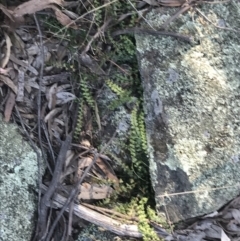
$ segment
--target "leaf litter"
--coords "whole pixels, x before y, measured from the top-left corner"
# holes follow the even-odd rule
[[[4,114],[4,121],[8,122],[13,118],[26,126],[31,138],[37,143],[39,142],[36,130],[36,123],[39,117],[37,113],[37,101],[39,90],[43,98],[40,115],[42,130],[42,144],[44,148],[52,150],[47,165],[54,167],[56,163],[54,152],[58,152],[58,159],[64,158],[62,170],[57,180],[58,184],[54,188],[52,195],[68,198],[75,192],[75,202],[99,200],[107,198],[114,194],[119,189],[119,180],[112,167],[112,159],[99,152],[86,140],[78,144],[60,146],[59,141],[73,131],[73,124],[76,118],[75,111],[77,107],[75,100],[79,97],[75,94],[76,82],[72,80],[70,71],[63,70],[63,66],[45,66],[44,75],[39,77],[42,62],[42,48],[44,52],[44,62],[48,63],[55,62],[60,62],[72,55],[64,41],[53,39],[44,42],[42,47],[37,31],[28,31],[14,27],[16,22],[25,20],[27,16],[43,10],[49,9],[53,10],[56,20],[65,27],[77,29],[77,23],[71,19],[79,19],[78,15],[62,7],[71,5],[62,0],[31,0],[10,9],[0,3],[0,9],[10,23],[11,31],[15,33],[10,36],[8,31],[3,31],[4,39],[1,51],[0,62],[0,86],[4,99],[2,99],[1,110]],[[203,241],[208,240],[235,241],[240,240],[240,198],[238,197],[220,210],[206,216],[197,218],[190,226],[177,230],[170,234],[159,226],[154,227],[159,236],[167,240],[186,240]],[[96,75],[107,75],[94,58],[87,54],[90,48],[89,44],[79,57],[78,61]],[[49,188],[41,190],[46,194],[52,187],[49,180],[54,181],[54,174],[52,179],[46,176],[42,183]],[[179,6],[179,1],[160,1],[160,5],[173,6]],[[85,125],[85,136],[91,136],[91,121]],[[158,6],[159,2],[147,0],[148,5]],[[19,111],[20,115],[16,117],[12,114],[15,106]],[[89,112],[86,106],[85,118],[89,120]],[[136,237],[141,237],[141,233],[136,233]],[[108,224],[109,230],[115,230]],[[99,36],[100,32],[97,32],[95,36]],[[55,202],[61,200],[53,198]],[[90,216],[93,212],[88,210]],[[89,217],[84,219],[91,221]],[[40,85],[39,78],[42,80]],[[60,156],[62,151],[64,155]],[[42,228],[41,224],[38,228]]]

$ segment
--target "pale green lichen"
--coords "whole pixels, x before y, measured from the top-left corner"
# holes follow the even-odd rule
[[[108,231],[103,231],[102,228],[99,227],[95,225],[91,224],[92,225],[89,225],[81,231],[76,241],[98,241],[96,240],[103,241],[130,241],[129,239],[124,237],[120,237],[115,234]]]
[[[4,123],[0,115],[0,195],[1,199],[0,212],[0,240],[3,241],[15,240],[22,241],[29,241],[34,231],[34,218],[37,207],[37,175],[38,177],[37,160],[36,155],[29,145],[23,139],[18,131],[16,126]]]
[[[187,196],[172,198],[177,203],[193,203],[191,213],[181,213],[173,203],[171,207],[175,213],[171,213],[173,220],[200,215],[219,207],[236,195],[236,180],[240,179],[240,174],[236,171],[239,167],[240,145],[240,128],[239,124],[240,104],[239,95],[240,91],[239,72],[240,58],[240,42],[239,33],[232,31],[217,28],[208,21],[200,14],[196,12],[192,16],[189,12],[184,14],[169,25],[169,31],[176,32],[189,35],[194,40],[192,45],[170,37],[156,37],[140,35],[136,36],[144,88],[146,118],[150,155],[150,167],[153,185],[155,190],[165,192],[177,192],[179,187],[182,191],[195,190],[201,188],[212,188],[233,185],[233,187],[228,189],[226,194],[226,189],[205,193],[205,199],[201,192]],[[232,1],[227,4],[203,4],[200,10],[206,17],[216,25],[236,29],[240,28],[239,11],[239,3]],[[162,25],[162,18],[153,10],[146,18],[153,27],[158,28]],[[172,183],[159,183],[160,175],[174,175],[181,178]],[[175,10],[169,9],[166,14],[172,15]],[[188,185],[180,186],[180,180],[186,180],[182,183]],[[157,198],[158,205],[164,204]]]

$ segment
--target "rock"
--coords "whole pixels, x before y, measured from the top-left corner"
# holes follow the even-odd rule
[[[1,201],[0,208],[0,240],[3,241],[15,240],[22,241],[30,241],[33,234],[34,234],[36,211],[37,213],[37,190],[38,170],[36,153],[32,149],[28,143],[23,139],[20,133],[18,133],[16,125],[11,124],[7,124],[2,121],[2,117],[0,115],[0,197]]]
[[[99,108],[99,113],[101,113],[102,130],[100,135],[98,136],[101,141],[101,147],[99,150],[106,147],[104,153],[114,160],[115,164],[113,162],[112,164],[116,170],[123,163],[130,161],[130,157],[127,153],[128,149],[127,144],[131,127],[131,112],[127,110],[125,106],[121,105],[113,111],[108,108],[118,97],[110,88],[106,86],[103,90],[101,95],[101,99],[98,100]]]
[[[156,37],[140,34],[136,35],[139,62],[143,85],[145,102],[146,123],[150,160],[151,179],[155,192],[157,208],[158,212],[165,212],[165,206],[170,219],[173,222],[206,214],[219,209],[223,205],[239,194],[239,189],[238,185],[240,177],[240,119],[240,72],[239,68],[240,62],[240,33],[230,29],[240,29],[239,13],[240,14],[239,2],[233,1],[226,4],[202,4],[200,10],[202,14],[194,10],[183,14],[170,24],[169,31],[191,36],[193,43],[189,44],[173,37],[162,36]],[[164,21],[174,14],[176,8],[162,8],[158,10],[154,10],[147,15],[147,22],[158,29]],[[229,26],[229,29],[220,29],[215,26],[224,27]]]
[[[113,240],[122,241],[130,241],[131,239],[126,238],[128,237],[122,237],[118,236],[115,234],[105,230],[105,231],[103,230],[99,227],[93,224],[91,224],[89,225],[83,229],[76,240],[77,241],[92,241],[96,240],[107,241]]]

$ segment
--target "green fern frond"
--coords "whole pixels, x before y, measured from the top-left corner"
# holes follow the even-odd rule
[[[80,90],[82,95],[86,102],[90,107],[94,109],[94,100],[91,93],[89,86],[88,88],[87,78],[84,77],[80,79]]]
[[[122,169],[124,173],[130,176],[132,176],[133,172],[129,167],[128,165],[127,165],[119,158],[111,152],[105,151],[105,154],[115,160],[117,163]]]
[[[146,179],[146,175],[148,171],[148,166],[146,162],[145,164],[147,146],[145,129],[143,117],[143,113],[139,108],[137,104],[133,110],[132,109],[131,116],[131,127],[129,139],[129,149],[131,157],[132,163],[132,168],[135,173],[136,176],[141,179],[144,180]]]
[[[139,131],[142,147],[142,148],[144,151],[147,156],[147,142],[146,133],[145,124],[144,117],[144,113],[145,112],[141,111],[138,117],[138,121]]]
[[[106,83],[109,88],[116,94],[117,94],[119,98],[111,103],[109,107],[110,110],[113,110],[118,107],[126,103],[130,102],[132,98],[131,96],[131,92],[127,90],[125,90],[118,85],[113,82],[114,81],[108,80],[107,79]]]
[[[154,230],[150,227],[149,222],[147,218],[147,215],[145,209],[146,204],[148,200],[148,199],[144,197],[139,202],[139,204],[137,208],[137,212],[139,220],[138,229],[142,232],[143,238],[144,241],[152,241],[152,240],[156,241],[160,241],[159,237],[157,235]]]
[[[83,112],[84,103],[84,99],[82,98],[80,98],[79,101],[78,113],[76,125],[74,132],[74,138],[77,139],[78,139],[82,128]]]
[[[122,88],[116,84],[112,81],[111,80],[107,80],[106,83],[109,88],[115,93],[119,96],[120,96],[124,95],[126,91]]]

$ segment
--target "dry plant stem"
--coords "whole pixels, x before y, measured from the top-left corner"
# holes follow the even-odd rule
[[[227,3],[231,2],[231,0],[227,0],[225,1],[215,1],[211,2],[207,1],[200,1],[203,3],[214,4],[218,4]]]
[[[190,4],[191,2],[190,0],[190,3],[182,6],[179,10],[175,12],[176,13],[172,15],[174,16],[172,16],[163,24],[162,28],[165,29],[167,28],[169,24],[177,18],[183,13],[189,10],[192,6]]]
[[[170,220],[169,216],[166,205],[164,205],[164,207],[166,215],[167,221],[170,227],[171,231],[172,235],[173,233],[173,229],[172,224]]]
[[[39,86],[37,103],[38,111],[38,136],[41,149],[41,150],[43,154],[43,149],[41,137],[41,97],[41,91],[43,74],[44,60],[44,51],[43,47],[42,34],[37,18],[35,14],[33,14],[34,18],[38,31],[40,40],[41,48],[41,57],[42,61],[41,66],[39,80]],[[40,186],[42,182],[40,161],[39,163],[38,161],[38,183],[39,187],[38,194],[38,215],[40,218],[41,214],[41,191]],[[37,232],[38,234],[39,229],[38,231],[39,226],[37,226],[36,234]]]
[[[94,100],[94,108],[96,119],[97,124],[98,126],[98,130],[101,131],[101,122],[99,113],[98,106],[96,100]]]
[[[73,208],[74,207],[73,204],[74,204],[73,201],[70,205],[69,209],[69,213],[68,226],[67,235],[70,236],[72,232],[72,222]]]
[[[80,178],[76,184],[76,187],[73,189],[72,190],[68,198],[63,206],[61,210],[58,214],[53,223],[51,229],[50,229],[48,234],[46,238],[46,241],[50,241],[52,235],[54,231],[56,226],[64,212],[68,207],[71,202],[75,202],[74,201],[77,196],[79,192],[79,187],[83,181],[86,176],[89,172],[93,165],[95,164],[97,159],[98,159],[98,155],[95,150],[94,153],[94,158],[91,164],[91,165],[88,166],[85,171],[81,178]]]
[[[224,189],[235,188],[237,187],[240,188],[240,183],[235,184],[237,185],[227,186],[215,188],[208,188],[191,191],[188,191],[176,193],[167,193],[160,195],[156,196],[160,198],[173,196],[182,195],[197,193],[202,192],[207,192],[211,191]]]
[[[63,221],[64,225],[64,231],[62,237],[60,241],[68,241],[67,226],[66,228],[67,224],[66,226],[66,220],[64,216],[62,216]]]
[[[175,12],[175,14],[168,19],[163,25],[162,28],[165,29],[169,26],[168,25],[182,14],[187,11],[192,7],[203,3],[215,4],[220,3],[226,3],[231,1],[229,0],[221,2],[214,2],[198,0],[190,0],[190,1],[183,4],[179,10]],[[220,27],[211,22],[199,9],[196,9],[205,19],[211,23],[216,27],[222,29],[230,30],[231,31],[237,32],[239,31],[229,28]]]
[[[61,210],[55,219],[49,232],[46,238],[46,241],[50,241],[52,235],[55,229],[58,222],[66,209],[69,207],[70,203],[74,202],[79,192],[79,188],[86,176],[89,172],[90,170],[96,162],[99,157],[99,155],[104,152],[104,151],[107,147],[112,141],[116,135],[117,133],[117,131],[115,131],[113,135],[103,148],[101,150],[100,154],[94,149],[93,148],[92,154],[93,152],[94,156],[92,163],[88,166],[81,177],[76,184],[76,186],[71,192],[68,198],[64,204]]]
[[[81,205],[73,204],[73,211],[75,215],[82,219],[89,221],[89,222],[102,227],[110,231],[122,236],[128,236],[132,237],[141,238],[142,234],[138,231],[138,229],[137,225],[129,225],[123,224],[111,218],[105,216],[95,211],[89,209]],[[67,200],[67,199],[58,194],[56,194],[53,198],[53,203],[55,207],[61,208],[66,204]],[[42,191],[46,190],[47,188],[46,186],[42,185]],[[65,211],[69,212],[69,208],[66,208]]]
[[[48,145],[52,158],[53,162],[55,159],[55,157],[53,149],[50,141],[48,132],[46,126],[45,122],[42,120],[41,121],[41,126],[44,131],[45,136],[47,140]],[[52,174],[53,174],[51,169],[50,171],[52,176]]]
[[[97,32],[91,39],[88,43],[84,50],[83,49],[83,53],[81,54],[86,54],[89,50],[91,46],[93,41],[100,36],[100,34],[104,32],[106,28],[109,24],[111,21],[111,19],[108,20],[99,28]]]
[[[135,217],[131,217],[123,214],[116,211],[100,207],[94,206],[90,204],[84,203],[82,203],[82,205],[94,210],[96,210],[106,214],[110,215],[110,214],[116,218],[117,217],[119,217],[124,220],[135,221],[139,222],[139,219]]]
[[[153,221],[151,221],[149,222],[152,227],[153,227],[155,231],[158,235],[158,236],[163,238],[166,237],[170,236],[170,234],[163,228],[157,223]]]
[[[141,13],[141,12],[137,10],[130,0],[128,0],[129,3],[132,7],[138,14],[141,18],[143,18],[146,23],[155,31],[157,30],[147,21],[147,20]]]
[[[41,200],[40,207],[40,215],[38,221],[39,232],[38,236],[38,240],[44,240],[44,236],[46,235],[47,231],[46,222],[47,224],[47,217],[48,209],[47,205],[50,205],[50,202],[53,195],[57,187],[61,175],[62,169],[66,156],[66,154],[69,149],[72,138],[69,134],[65,140],[62,144],[56,163],[52,179],[47,191],[44,195]]]
[[[30,143],[30,144],[37,156],[37,159],[40,164],[41,158],[40,159],[41,155],[39,152],[37,147],[32,140],[27,130],[26,129],[21,116],[18,109],[17,105],[15,105],[15,110],[18,116],[22,127]]]
[[[108,6],[114,3],[115,2],[119,1],[118,0],[114,0],[110,2],[108,2],[98,7],[91,10],[90,11],[85,13],[73,21],[76,22],[81,19],[82,19],[89,14],[99,10]],[[58,36],[59,33],[64,29],[68,28],[72,23],[69,23],[56,33],[52,35],[54,36]]]
[[[93,27],[95,15],[94,14],[93,19],[90,23],[90,27],[88,29],[86,36],[83,41],[79,47],[80,50],[84,45]]]
[[[20,120],[21,125],[31,145],[37,156],[38,168],[40,167],[41,160],[40,156],[41,156],[36,145],[35,145],[30,136],[24,125],[23,121],[18,109],[17,105],[15,105],[15,110]],[[38,216],[40,213],[40,199],[38,198],[39,200],[38,205],[39,203],[38,208]],[[41,183],[39,183],[39,188],[38,192],[41,196]],[[36,234],[38,231],[38,226],[36,229]],[[39,172],[38,174],[40,175],[39,169],[38,171]]]
[[[10,92],[10,88],[7,89],[7,94],[6,95],[2,101],[0,105],[0,109],[1,107],[2,109],[5,104],[9,96]],[[1,93],[3,96],[2,92]]]
[[[215,27],[219,29],[231,31],[238,33],[240,33],[240,31],[237,30],[232,28],[224,27],[219,26],[214,23],[197,8],[196,9],[196,10],[201,16]]]
[[[112,33],[114,34],[111,35],[115,36],[125,34],[148,34],[159,37],[160,36],[168,36],[173,37],[186,42],[191,43],[192,43],[192,41],[190,37],[182,35],[177,33],[165,31],[156,31],[151,29],[135,28],[130,28],[128,29],[120,30]]]
[[[114,65],[121,71],[126,75],[130,75],[131,74],[126,71],[121,67],[113,61],[111,60],[107,60]]]

